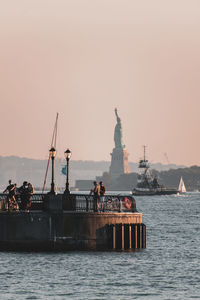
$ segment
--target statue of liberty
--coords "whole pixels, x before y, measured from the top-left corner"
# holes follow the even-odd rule
[[[125,145],[123,145],[122,136],[122,130],[121,121],[120,117],[119,117],[117,112],[117,108],[115,108],[115,113],[117,121],[117,125],[116,123],[114,134],[115,148],[125,148]]]

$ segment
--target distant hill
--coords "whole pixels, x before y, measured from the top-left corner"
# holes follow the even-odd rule
[[[24,180],[32,182],[35,187],[41,188],[43,185],[47,164],[47,160],[39,160],[35,159],[23,158],[15,156],[4,157],[0,156],[0,190],[4,189],[7,184],[9,179],[12,179],[12,181],[17,183],[18,186],[22,184]],[[70,172],[69,176],[70,180],[70,186],[74,186],[76,180],[94,180],[98,176],[102,176],[103,173],[109,171],[110,163],[109,161],[76,161],[72,160],[70,163]],[[63,188],[65,187],[66,176],[62,174],[62,170],[66,165],[66,161],[63,159],[56,159],[55,166],[55,178],[57,186]],[[163,171],[171,169],[184,168],[184,166],[178,166],[174,164],[168,165],[164,165],[160,163],[156,163],[151,166],[158,171]],[[137,171],[138,164],[130,162],[130,168],[132,173],[128,175],[131,178],[131,174]],[[50,162],[48,176],[46,184],[47,187],[50,187],[51,177],[51,164]],[[130,182],[129,187],[133,185],[133,180],[131,185],[131,179]],[[127,184],[123,185],[127,187]]]
[[[192,166],[188,168],[169,169],[171,170],[165,171],[159,172],[159,173],[155,171],[153,172],[157,173],[160,182],[170,187],[174,187],[174,188],[178,187],[179,182],[182,175],[185,184],[188,191],[199,190],[200,188],[200,167],[198,166]]]
[[[14,156],[4,157],[0,156],[0,190],[4,189],[6,185],[7,186],[9,178],[18,185],[18,186],[22,184],[25,180],[32,183],[36,187],[40,188],[43,186],[47,165],[47,160],[41,160],[25,158],[18,157]],[[70,175],[69,173],[70,186],[75,186],[75,180],[82,179],[93,179],[97,176],[101,176],[104,171],[108,171],[110,163],[105,161],[96,162],[94,161],[75,161],[71,160],[70,163]],[[56,185],[61,188],[65,188],[66,176],[62,173],[62,169],[66,166],[66,159],[56,159],[55,164],[55,177]],[[50,188],[51,178],[51,163],[50,161],[46,186]]]
[[[166,171],[162,171],[160,172],[156,170],[152,170],[152,173],[157,176],[158,180],[160,184],[164,184],[166,187],[177,188],[178,188],[179,182],[182,175],[187,191],[191,191],[198,190],[200,189],[200,167],[198,166],[193,166],[191,167],[186,168],[171,169]],[[127,191],[131,190],[136,186],[137,182],[137,173],[133,172],[133,173],[121,175],[118,179],[111,183],[110,181],[106,182],[106,174],[104,174],[104,178],[103,179],[105,184],[107,184],[107,189],[114,190],[127,190]]]

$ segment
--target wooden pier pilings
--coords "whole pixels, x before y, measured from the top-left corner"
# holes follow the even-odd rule
[[[146,225],[142,223],[140,224],[124,224],[120,223],[122,224],[113,224],[108,226],[108,231],[111,238],[110,249],[115,250],[121,251],[128,250],[135,250],[139,249],[146,248]]]

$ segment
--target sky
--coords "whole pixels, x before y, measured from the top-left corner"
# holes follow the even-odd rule
[[[40,159],[47,159],[57,112],[59,112],[57,146],[57,156],[62,158],[67,147],[72,151],[72,160],[110,160],[110,154],[114,146],[114,128],[116,123],[114,110],[116,106],[122,123],[124,143],[129,154],[129,161],[136,162],[143,156],[143,145],[147,145],[147,156],[151,162],[173,163],[188,165],[199,165],[200,141],[199,135],[200,91],[200,0],[194,0],[40,0],[0,0],[0,99],[1,115],[0,119],[1,137],[0,156],[16,156]]]

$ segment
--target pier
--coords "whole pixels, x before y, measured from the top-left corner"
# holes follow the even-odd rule
[[[73,194],[59,194],[55,195],[49,194],[34,194],[32,197],[32,204],[29,212],[19,210],[13,211],[9,211],[7,200],[5,194],[0,194],[0,250],[29,251],[68,251],[72,250],[123,251],[129,251],[146,248],[146,226],[142,222],[142,213],[137,212],[135,199],[129,195],[105,195],[104,207],[99,208],[93,195]],[[17,199],[19,205],[21,200]]]

